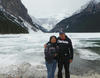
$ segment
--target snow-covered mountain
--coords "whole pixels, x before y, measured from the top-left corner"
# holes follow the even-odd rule
[[[37,22],[43,27],[49,31],[49,30],[53,29],[56,24],[62,20],[70,16],[70,15],[65,12],[63,13],[62,13],[55,15],[45,18],[37,18],[38,21]]]
[[[79,11],[73,15],[63,20],[56,24],[56,26],[50,31],[53,32],[59,32],[59,30],[63,29],[64,32],[100,32],[100,21],[99,23],[100,17],[100,1],[95,0],[91,0],[90,2],[85,5],[84,4],[85,8],[83,8]]]
[[[40,18],[38,19],[40,24],[41,26],[42,24],[42,28],[43,27],[48,30],[48,31],[52,29],[54,25],[58,22],[58,20],[54,18]]]
[[[97,3],[100,2],[100,0],[93,0]]]
[[[0,0],[0,18],[1,16],[0,21],[0,33],[6,33],[4,34],[13,33],[11,34],[16,33],[25,33],[36,32],[40,30],[41,31],[46,31],[44,28],[39,25],[36,21],[31,19],[30,15],[28,13],[27,9],[23,4],[21,1],[22,0]]]
[[[33,16],[31,16],[33,22],[38,28],[39,29],[43,32],[48,32],[48,30],[44,27],[42,25],[38,19]]]
[[[31,16],[33,22],[37,23],[37,24],[41,25],[40,21],[36,18],[33,16]]]

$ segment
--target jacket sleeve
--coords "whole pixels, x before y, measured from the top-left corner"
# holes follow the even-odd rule
[[[45,57],[48,57],[49,56],[48,47],[47,45],[44,49],[44,53]]]
[[[48,43],[46,47],[44,50],[45,57],[50,58],[52,57],[52,54],[49,52],[49,48]]]
[[[69,40],[69,44],[70,42],[69,46],[70,58],[71,59],[73,60],[74,53],[73,52],[73,47],[72,42],[73,41]]]

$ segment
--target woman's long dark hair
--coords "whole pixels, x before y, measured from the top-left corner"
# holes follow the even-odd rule
[[[51,40],[54,36],[56,40],[56,44],[57,42],[57,37],[53,35],[53,36],[50,37],[49,42],[50,44],[51,42]]]

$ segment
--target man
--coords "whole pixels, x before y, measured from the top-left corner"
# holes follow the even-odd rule
[[[73,48],[71,40],[66,36],[64,32],[60,32],[59,34],[58,41],[57,42],[59,47],[58,58],[58,78],[63,78],[62,75],[62,70],[64,66],[65,72],[65,78],[70,78],[70,74],[69,69],[70,63],[72,62],[73,58]]]

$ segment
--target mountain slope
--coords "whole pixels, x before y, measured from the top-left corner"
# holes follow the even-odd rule
[[[15,18],[11,16],[5,12],[4,11],[0,11],[0,34],[7,34],[14,33],[12,34],[24,33],[28,33],[28,29],[25,27],[21,27],[23,26],[25,25],[21,25],[21,19],[20,21],[16,21],[18,20],[15,19],[17,18]],[[15,22],[12,20],[16,20]]]
[[[2,19],[0,19],[1,20],[0,23],[0,27],[2,31],[0,31],[1,34],[3,30],[4,32],[2,33],[6,33],[9,34],[7,33],[26,33],[27,30],[27,33],[30,32],[29,30],[35,31],[36,32],[40,30],[43,31],[44,31],[46,30],[42,28],[44,27],[42,27],[33,21],[29,15],[26,8],[24,6],[21,1],[22,0],[0,0],[0,12],[5,16],[5,20],[9,20],[10,22],[5,21]],[[16,27],[17,29],[18,26],[26,31],[24,32],[20,30],[21,31],[19,32],[19,30],[17,31]],[[11,31],[16,30],[15,32],[13,32]],[[1,18],[2,16],[3,15],[0,16]],[[10,24],[13,23],[13,25]],[[17,25],[15,24],[18,23]],[[5,31],[10,31],[8,32]],[[5,23],[2,23],[3,22]]]
[[[18,18],[20,17],[26,21],[33,26],[32,28],[35,32],[37,28],[38,30],[37,26],[34,25],[31,18],[28,14],[27,10],[22,3],[21,0],[1,0],[1,3],[4,9],[11,14]]]
[[[49,32],[59,32],[62,28],[64,32],[100,32],[100,21],[99,23],[100,17],[100,2],[97,3],[95,0],[92,1],[90,1],[90,2],[87,6],[86,8],[82,9],[80,13],[75,14],[70,17],[63,20],[56,25],[55,28],[54,28]]]

